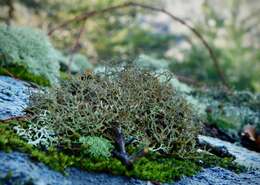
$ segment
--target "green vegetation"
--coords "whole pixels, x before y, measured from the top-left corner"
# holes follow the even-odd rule
[[[79,142],[80,143],[82,144],[83,151],[85,151],[85,152],[88,156],[92,156],[94,158],[98,158],[102,157],[109,158],[114,147],[113,146],[110,141],[104,138],[100,137],[90,136],[86,136],[88,137],[80,137]]]
[[[250,25],[258,15],[247,17],[251,19],[247,20],[245,15],[241,16],[243,5],[242,1],[236,1],[232,0],[225,3],[226,7],[227,15],[223,16],[212,3],[211,1],[207,0],[202,4],[203,16],[203,21],[199,22],[196,27],[214,50],[215,53],[219,61],[221,68],[224,72],[228,81],[231,85],[233,89],[240,90],[249,90],[255,92],[260,92],[260,71],[260,67],[259,62],[260,58],[259,51],[259,47],[257,43],[259,43],[258,36],[252,34],[253,31],[258,29],[257,22],[254,26]],[[212,64],[211,59],[204,47],[202,47],[198,42],[193,42],[190,48],[183,51],[182,52],[184,56],[181,60],[174,59],[171,68],[173,72],[214,86],[219,82],[219,77],[216,72],[216,70]]]
[[[4,25],[0,25],[0,58],[1,74],[6,74],[10,73],[14,76],[19,77],[26,80],[30,80],[41,85],[52,85],[58,82],[59,74],[59,62],[62,58],[61,54],[56,50],[53,47],[46,36],[42,32],[30,28],[20,27],[15,27],[13,26],[9,27]]]
[[[28,154],[32,160],[40,161],[49,166],[53,169],[62,172],[69,167],[78,167],[85,170],[100,172],[107,172],[118,175],[124,175],[145,180],[153,180],[161,182],[171,182],[179,179],[184,176],[190,176],[195,174],[200,171],[202,167],[220,166],[237,172],[241,172],[245,170],[244,168],[235,164],[231,158],[221,158],[204,153],[198,153],[191,158],[187,159],[184,159],[172,156],[173,157],[164,157],[153,152],[142,158],[135,163],[133,170],[128,170],[116,159],[111,157],[109,158],[91,158],[82,153],[76,153],[75,155],[58,151],[53,148],[49,148],[48,151],[44,152],[34,147],[23,140],[14,133],[10,127],[19,124],[16,122],[0,122],[0,149],[9,152],[13,150],[23,152]]]
[[[50,82],[48,80],[41,76],[38,76],[29,72],[28,71],[26,67],[16,65],[12,67],[11,66],[5,67],[1,67],[0,70],[0,75],[14,76],[15,78],[22,79],[29,82],[33,82],[39,85],[46,86],[50,86]]]
[[[236,141],[239,141],[239,134],[245,125],[249,124],[254,126],[259,127],[260,119],[260,111],[259,107],[258,94],[254,94],[248,91],[237,91],[230,93],[231,92],[226,92],[222,90],[213,88],[214,89],[202,90],[198,90],[193,94],[193,98],[198,100],[202,104],[207,108],[205,109],[206,115],[206,121],[205,119],[206,124],[214,125],[219,129],[228,135]]]
[[[70,72],[74,74],[79,73],[83,73],[87,71],[88,70],[92,70],[93,68],[93,66],[85,56],[81,54],[78,53],[71,56],[71,61],[70,62],[68,58],[66,61],[66,59],[60,61],[61,67],[61,71],[68,72],[69,69],[70,71]],[[70,70],[69,68],[70,65]]]
[[[163,17],[158,16],[154,22],[152,15],[157,16],[153,11],[135,7],[107,11],[92,17],[90,13],[87,21],[76,19],[58,28],[63,23],[85,12],[99,10],[126,2],[125,0],[97,0],[93,1],[73,0],[18,0],[12,1],[0,1],[0,75],[7,75],[43,86],[31,96],[30,107],[26,109],[28,120],[22,121],[0,122],[0,150],[10,151],[15,150],[27,153],[31,158],[41,162],[62,173],[67,167],[77,167],[88,171],[105,172],[148,180],[167,182],[195,174],[205,167],[220,166],[238,172],[242,171],[243,167],[235,165],[232,158],[221,158],[205,153],[198,153],[196,139],[203,126],[211,126],[236,141],[240,141],[239,133],[245,124],[249,124],[260,128],[260,95],[255,93],[260,92],[260,77],[259,30],[251,31],[259,23],[250,25],[253,18],[243,19],[239,17],[242,1],[231,0],[227,2],[223,1],[227,9],[226,15],[218,12],[209,0],[205,0],[202,6],[204,15],[196,22],[192,23],[214,52],[225,77],[231,88],[229,92],[221,90],[220,77],[207,50],[189,33],[183,35],[173,31],[173,25]],[[133,168],[129,169],[115,153],[120,151],[117,129],[122,129],[127,155],[132,156],[141,151],[149,151],[133,162]],[[162,1],[139,0],[138,4],[144,2],[157,8],[164,6]],[[36,29],[19,26],[25,24],[39,27],[50,35],[47,35]],[[110,65],[115,59],[121,62],[118,66]],[[101,65],[100,70],[94,67]],[[102,64],[109,67],[103,69]],[[62,53],[55,48],[61,49]]]

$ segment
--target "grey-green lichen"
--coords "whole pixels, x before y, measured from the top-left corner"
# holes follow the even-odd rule
[[[45,121],[41,122],[42,126],[45,126],[54,131],[59,137],[59,142],[69,146],[78,141],[79,137],[96,136],[101,136],[111,141],[114,140],[113,128],[117,127],[121,127],[127,137],[135,137],[138,145],[150,147],[153,150],[158,150],[168,154],[177,154],[182,156],[194,152],[196,139],[200,126],[199,121],[193,113],[188,103],[180,96],[176,92],[169,83],[170,78],[163,81],[159,79],[159,74],[154,74],[149,71],[132,66],[125,66],[118,68],[113,68],[104,72],[77,77],[65,82],[61,83],[61,86],[50,89],[49,93],[44,94],[40,93],[34,95],[31,100],[32,104],[30,111],[34,113],[31,122],[36,122],[41,119],[44,111]]]
[[[88,70],[93,70],[93,66],[94,67],[90,62],[87,57],[79,53],[77,53],[72,55],[65,58],[63,59],[65,60],[60,60],[61,68],[62,71],[69,71],[74,74],[79,73],[83,73]]]
[[[24,73],[26,72],[38,78],[41,77],[47,81],[43,83],[45,85],[58,83],[59,73],[59,62],[62,58],[62,55],[53,47],[48,38],[45,34],[37,30],[31,28],[23,27],[0,25],[0,64],[1,68],[6,70],[14,75],[21,73],[20,71],[14,71],[15,68],[23,70],[21,77],[26,76],[26,79],[30,77]]]
[[[199,90],[194,93],[194,98],[200,101],[200,103],[206,105],[207,119],[207,123],[215,126],[229,136],[234,140],[238,141],[240,136],[239,137],[239,133],[245,125],[249,124],[260,128],[260,117],[259,100],[257,100],[258,95],[251,93],[247,91],[236,91],[231,93],[224,91],[220,89],[210,89],[206,90]]]
[[[26,124],[21,125],[17,125],[13,127],[13,129],[18,136],[19,136],[28,142],[28,144],[30,144],[34,146],[43,148],[47,148],[57,143],[57,137],[53,131],[49,129],[45,126],[41,127],[41,125],[39,125],[32,123],[27,122]]]
[[[111,153],[114,147],[113,147],[112,143],[108,140],[102,137],[90,136],[86,136],[88,137],[80,137],[78,142],[82,144],[83,153],[87,154],[87,155],[95,158],[99,158],[102,157],[107,158],[111,157]]]

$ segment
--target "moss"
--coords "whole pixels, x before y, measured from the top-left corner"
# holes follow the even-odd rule
[[[230,157],[227,157],[221,158],[215,155],[211,154],[204,152],[206,153],[197,153],[194,157],[193,161],[194,161],[200,165],[201,167],[206,168],[218,166],[235,172],[235,173],[239,173],[244,172],[246,171],[246,167],[245,167],[234,162],[234,158]]]
[[[79,142],[82,143],[82,150],[87,154],[96,158],[101,157],[109,158],[114,147],[110,141],[102,137],[90,136],[86,136],[88,137],[80,137]]]
[[[45,78],[41,76],[30,73],[25,67],[16,65],[18,66],[14,66],[2,67],[0,69],[0,75],[5,75],[9,76],[11,75],[19,79],[35,83],[39,85],[46,86],[50,86],[50,81]]]
[[[69,80],[70,79],[70,75],[66,72],[64,72],[60,71],[60,79],[63,80]]]
[[[76,156],[68,153],[59,152],[57,149],[51,148],[44,152],[39,150],[28,144],[17,136],[11,129],[12,125],[17,125],[18,122],[14,121],[8,123],[0,122],[0,149],[8,152],[15,150],[29,154],[32,160],[40,161],[47,165],[53,169],[64,173],[66,168],[71,167],[77,167],[84,170],[99,172],[108,172],[115,175],[123,175],[138,178],[144,180],[152,180],[162,182],[169,182],[177,180],[184,176],[189,176],[194,175],[204,167],[220,166],[237,172],[241,172],[245,169],[237,165],[233,161],[233,159],[227,158],[222,159],[213,155],[210,155],[202,153],[196,153],[193,158],[185,159],[174,157],[167,157],[159,155],[160,154],[151,153],[145,157],[143,157],[134,164],[134,168],[131,170],[127,170],[124,165],[122,165],[120,161],[114,158],[89,158],[80,154]]]
[[[217,128],[223,129],[225,130],[232,129],[236,129],[236,126],[234,125],[234,121],[223,116],[217,116],[219,117],[215,116],[215,117],[211,114],[207,114],[207,118],[210,125],[211,124],[217,126]]]

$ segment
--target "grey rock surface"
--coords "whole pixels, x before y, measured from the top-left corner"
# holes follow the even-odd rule
[[[67,169],[67,175],[64,175],[58,172],[52,170],[43,164],[38,162],[33,161],[25,154],[17,152],[9,153],[0,152],[0,184],[7,185],[23,185],[27,184],[42,185],[150,185],[153,183],[130,178],[119,176],[114,176],[104,173],[94,173],[90,172],[82,171],[78,169],[72,168]],[[186,177],[178,182],[164,185],[260,185],[260,171],[254,171],[245,173],[237,174],[227,170],[217,167],[205,169],[198,174],[192,177]]]
[[[254,171],[246,173],[237,174],[227,170],[217,167],[213,168],[211,168],[203,170],[202,172],[197,175],[193,177],[187,177],[176,183],[174,184],[177,185],[260,185],[260,171]]]
[[[226,141],[223,141],[219,139],[211,137],[205,136],[200,135],[199,138],[200,142],[208,143],[209,145],[217,147],[226,147],[229,153],[236,157],[235,161],[239,164],[243,165],[250,168],[255,168],[260,170],[260,153],[258,153],[254,151],[249,150],[243,147],[239,146],[236,145]]]
[[[28,83],[5,76],[0,76],[0,120],[4,120],[13,117],[25,115],[23,111],[26,107],[29,101],[30,90],[30,86]]]
[[[0,151],[0,185],[21,185],[25,184],[44,185],[147,185],[152,183],[120,176],[114,176],[104,173],[92,173],[73,168],[67,169],[67,175],[65,176],[58,172],[52,170],[45,165],[41,163],[33,161],[25,154],[17,152],[7,153]],[[0,120],[8,119],[9,118],[24,115],[23,109],[28,105],[31,88],[30,85],[25,82],[8,77],[0,76]],[[205,170],[193,177],[186,177],[177,183],[173,183],[170,185],[252,185],[260,185],[260,171],[255,170],[251,172],[240,174],[239,175],[227,170],[220,168],[210,168]],[[240,164],[252,166],[260,169],[260,154],[218,139],[202,136],[198,139],[201,139],[213,145],[220,146],[224,146],[228,149],[230,153],[236,156],[237,160]]]
[[[22,185],[26,184],[43,185],[145,185],[148,183],[146,182],[130,178],[119,176],[113,176],[108,174],[102,173],[94,173],[83,171],[73,168],[68,169],[66,176],[58,172],[52,170],[43,164],[38,162],[33,161],[25,154],[17,152],[9,153],[0,152],[0,184],[9,185]]]

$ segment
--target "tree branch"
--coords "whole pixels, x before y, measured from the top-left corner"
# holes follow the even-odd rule
[[[80,39],[83,33],[84,33],[85,27],[85,22],[83,22],[76,38],[76,40],[73,47],[72,48],[70,52],[70,55],[68,63],[68,73],[71,74],[71,66],[73,62],[73,56],[77,51],[79,48],[80,43]]]
[[[131,155],[128,154],[125,147],[128,144],[132,144],[130,142],[134,140],[131,139],[128,143],[125,142],[124,136],[121,128],[115,128],[115,142],[118,148],[116,148],[118,149],[113,151],[113,155],[117,158],[129,169],[133,168],[133,165],[135,161],[139,159],[139,158],[144,156],[147,155],[148,151],[148,149],[147,148],[143,148],[143,149]]]
[[[130,7],[139,7],[145,9],[152,10],[150,11],[160,12],[165,14],[175,21],[176,21],[188,28],[202,43],[207,50],[212,60],[214,66],[218,74],[221,81],[226,88],[229,89],[229,85],[227,81],[226,80],[224,73],[221,69],[218,59],[213,50],[207,42],[200,33],[199,31],[198,31],[193,27],[187,23],[182,19],[176,16],[170,12],[162,8],[159,8],[148,5],[143,4],[134,2],[128,2],[122,4],[105,8],[100,10],[96,10],[88,12],[85,12],[61,24],[54,28],[49,31],[48,35],[51,35],[58,29],[65,27],[71,23],[75,21],[79,21],[86,20],[91,17],[98,15],[100,15],[119,9]]]
[[[14,17],[14,10],[15,12],[14,4],[13,0],[7,0],[7,5],[9,9],[8,12],[8,18],[6,20],[7,25],[10,25],[11,23],[11,21]]]

